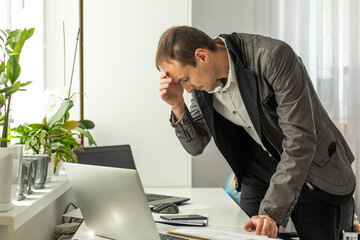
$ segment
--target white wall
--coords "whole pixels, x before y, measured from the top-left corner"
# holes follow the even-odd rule
[[[145,186],[189,186],[190,182],[189,161],[186,153],[178,141],[169,123],[170,110],[168,106],[160,100],[158,88],[160,75],[155,66],[155,57],[158,41],[162,32],[172,25],[184,25],[189,23],[188,13],[189,1],[155,0],[151,1],[143,0],[128,1],[108,0],[104,1],[86,0],[84,6],[84,89],[89,98],[85,98],[85,117],[94,121],[96,125],[94,136],[99,145],[127,144],[131,145],[138,170]]]
[[[92,133],[98,145],[131,144],[136,164],[144,185],[149,186],[177,186],[182,187],[191,185],[191,168],[188,155],[178,141],[168,121],[170,113],[168,106],[160,100],[158,88],[160,74],[156,69],[154,61],[158,40],[162,32],[172,25],[185,25],[190,23],[189,7],[190,1],[174,1],[162,0],[150,1],[144,0],[128,1],[108,0],[104,1],[86,0],[84,4],[84,90],[86,95],[84,99],[84,112],[85,118],[94,121],[96,126]],[[65,20],[67,32],[66,45],[67,71],[72,68],[67,64],[72,62],[75,42],[73,40],[78,24],[78,2],[67,0],[54,0],[45,2],[45,9],[46,83],[46,87],[53,87],[63,84],[63,64],[62,21]],[[74,86],[78,88],[78,69],[74,74]],[[78,113],[73,111],[70,116],[75,119]],[[70,78],[70,71],[66,76]]]
[[[53,0],[49,1],[44,1],[44,44],[45,74],[44,73],[45,80],[44,89],[48,89],[65,87],[69,89],[70,82],[76,42],[79,25],[79,5],[78,1],[68,0]],[[77,57],[75,63],[71,93],[79,93],[79,51],[77,51]],[[79,120],[79,101],[74,100],[75,106],[71,109],[70,114],[71,119]],[[63,22],[65,26],[65,57],[64,55],[63,26]]]

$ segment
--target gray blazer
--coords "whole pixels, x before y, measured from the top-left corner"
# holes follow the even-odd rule
[[[257,35],[235,33],[228,35],[221,35],[226,41],[231,57],[235,64],[240,93],[255,128],[261,138],[268,140],[279,158],[278,166],[270,181],[270,185],[264,198],[261,203],[259,213],[272,217],[279,224],[285,227],[298,198],[305,181],[310,186],[315,186],[331,194],[338,195],[344,195],[351,194],[355,187],[355,177],[350,165],[354,161],[354,157],[342,135],[331,120],[319,100],[311,81],[301,60],[287,44],[281,41]],[[202,91],[193,91],[190,111],[186,109],[185,114],[179,123],[171,123],[181,143],[188,152],[193,155],[201,154],[213,135],[217,135],[213,117],[212,96]],[[226,156],[224,149],[218,149]],[[231,166],[231,161],[225,157]]]

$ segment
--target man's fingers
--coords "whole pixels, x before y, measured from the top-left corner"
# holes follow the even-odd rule
[[[277,237],[278,228],[276,224],[271,228],[270,236],[268,237],[275,238]]]
[[[246,230],[255,229],[255,225],[253,223],[251,219],[244,225],[244,229]]]
[[[161,91],[168,88],[169,87],[169,83],[164,83],[166,84],[160,84],[159,89]]]
[[[167,72],[161,72],[160,78],[166,78],[167,76]]]
[[[259,235],[261,234],[264,222],[262,218],[258,218],[258,216],[255,221],[256,221],[255,226],[256,224],[256,234]]]
[[[251,229],[255,230],[257,235],[267,235],[268,237],[275,238],[277,235],[278,228],[275,221],[268,217],[260,216],[254,216],[244,225],[244,229],[246,230],[250,230]]]
[[[270,225],[271,223],[269,219],[267,218],[266,217],[263,221],[263,226],[261,231],[261,235],[268,235],[269,233]]]
[[[167,89],[164,89],[160,91],[160,95],[162,99],[166,94],[167,92]]]
[[[169,78],[161,78],[160,80],[160,84],[164,84],[172,82],[170,80],[172,79]]]

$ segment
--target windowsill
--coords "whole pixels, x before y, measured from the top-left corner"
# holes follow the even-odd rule
[[[64,193],[71,187],[65,172],[60,172],[59,176],[53,176],[51,183],[46,183],[46,187],[43,189],[35,189],[31,195],[27,195],[27,199],[20,201],[14,201],[15,207],[9,211],[5,212],[0,212],[0,225],[8,226],[8,231],[10,234],[15,232],[19,228],[42,210],[48,206]]]

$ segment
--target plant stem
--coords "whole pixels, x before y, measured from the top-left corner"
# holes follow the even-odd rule
[[[5,115],[3,126],[2,138],[4,139],[7,138],[8,127],[8,123],[10,110],[11,94],[9,97],[8,95],[8,102],[6,106],[4,107],[6,108],[7,105],[7,109],[5,109]],[[1,147],[7,147],[7,142],[5,142],[1,141]]]
[[[74,57],[72,69],[72,71],[70,83],[68,95],[68,99],[70,99],[71,89],[73,77],[75,63],[77,50],[78,43],[80,31],[80,27],[78,30],[77,38],[76,39],[76,43]]]

